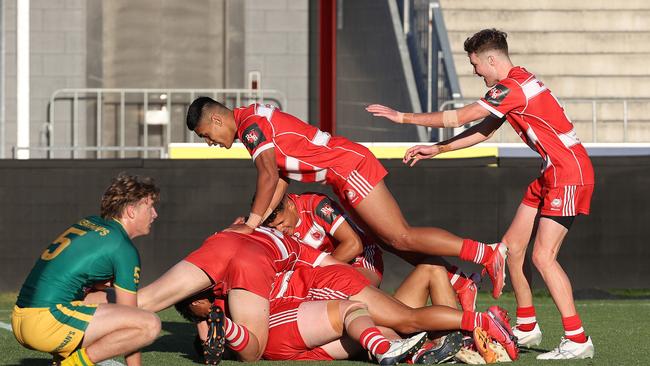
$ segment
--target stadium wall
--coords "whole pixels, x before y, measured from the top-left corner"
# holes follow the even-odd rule
[[[0,230],[3,240],[0,250],[0,291],[18,290],[36,259],[48,244],[72,223],[84,216],[98,213],[100,197],[111,178],[121,171],[155,177],[163,194],[158,207],[159,216],[150,235],[135,240],[143,261],[143,283],[147,284],[202,243],[204,238],[228,225],[236,216],[246,214],[254,189],[256,172],[250,161],[242,160],[58,160],[0,161]],[[411,225],[437,225],[460,235],[490,242],[498,240],[508,227],[526,186],[538,175],[539,160],[527,158],[477,158],[473,159],[436,159],[419,163],[417,168],[409,169],[396,159],[382,161],[389,171],[386,181]],[[650,156],[640,157],[594,157],[597,181],[591,216],[577,219],[559,255],[560,261],[573,280],[574,289],[607,288],[649,288],[650,269],[647,265],[650,249],[645,239],[650,236],[650,196],[646,193],[650,182]],[[385,284],[388,289],[394,288],[409,270],[409,266],[389,256]],[[313,190],[332,194],[328,187],[318,185],[292,184],[291,191]],[[534,287],[544,286],[537,272],[529,266],[527,270],[532,274]],[[463,264],[463,270],[479,270],[472,265]]]

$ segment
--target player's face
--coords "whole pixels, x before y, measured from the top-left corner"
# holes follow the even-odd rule
[[[204,139],[206,143],[210,146],[224,147],[228,150],[232,145],[234,138],[228,129],[224,124],[223,117],[213,112],[208,112],[207,117],[203,117],[200,122],[194,130],[198,137]]]
[[[496,69],[490,62],[490,57],[494,57],[486,53],[477,54],[472,52],[469,56],[469,60],[473,67],[474,74],[483,78],[485,83],[487,87],[492,87],[497,84],[499,80],[497,76]]]
[[[137,236],[150,234],[151,225],[158,216],[156,210],[154,206],[154,202],[150,197],[146,197],[141,200],[135,205],[134,210],[134,219],[136,226]]]
[[[286,235],[291,236],[294,232],[299,218],[296,210],[295,209],[295,205],[291,204],[286,204],[282,211],[278,212],[274,220],[270,222],[268,226],[272,227]]]

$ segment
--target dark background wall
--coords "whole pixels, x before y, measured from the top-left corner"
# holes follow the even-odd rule
[[[136,160],[51,161],[0,161],[0,291],[17,290],[36,259],[48,244],[70,225],[81,217],[98,213],[100,197],[114,175],[122,171],[154,177],[161,188],[162,196],[158,208],[159,216],[149,236],[135,239],[143,264],[143,283],[149,283],[199,245],[205,237],[227,226],[236,216],[247,214],[254,189],[256,173],[250,160]],[[389,171],[386,181],[410,223],[416,226],[430,225],[443,227],[459,235],[489,242],[498,241],[508,227],[528,183],[538,175],[539,160],[526,158],[455,159],[424,161],[410,170],[398,160],[382,160]],[[650,235],[650,196],[647,192],[650,182],[650,157],[610,157],[594,159],[597,180],[591,216],[577,218],[558,257],[573,281],[574,289],[597,288],[650,288],[650,250],[646,240]],[[385,287],[394,289],[410,268],[394,257],[388,257]],[[318,185],[292,184],[291,191],[311,190],[331,193],[328,187]],[[533,275],[533,286],[544,286],[536,271],[528,267]],[[463,270],[478,270],[473,265],[463,264]]]

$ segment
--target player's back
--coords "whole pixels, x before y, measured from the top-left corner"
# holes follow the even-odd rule
[[[127,234],[118,222],[91,215],[74,224],[53,241],[41,255],[22,287],[17,302],[18,307],[46,307],[54,305],[83,299],[85,289],[100,281],[106,281],[112,279],[122,257],[128,258],[137,264],[134,271],[131,275],[139,278],[139,257]]]
[[[344,171],[343,167],[350,166],[355,166],[364,159],[364,155],[355,151],[363,147],[343,137],[331,135],[289,114],[285,113],[274,107],[256,104],[235,109],[235,117],[238,127],[238,137],[251,153],[254,158],[266,148],[274,147],[279,170],[285,175],[294,180],[311,182],[316,181],[322,181],[329,177],[328,170],[335,170]]]

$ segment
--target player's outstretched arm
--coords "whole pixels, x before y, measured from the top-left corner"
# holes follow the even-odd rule
[[[272,198],[271,202],[263,217],[262,221],[263,223],[283,199],[286,193],[289,183],[286,179],[280,177],[278,180],[275,191]]]
[[[435,145],[417,145],[408,149],[403,159],[403,163],[413,166],[420,160],[429,159],[444,152],[458,150],[472,146],[489,139],[502,124],[505,121],[489,114],[482,122],[445,141],[440,142]]]
[[[378,117],[384,117],[396,123],[412,124],[435,128],[450,127],[457,127],[462,126],[472,121],[487,117],[491,113],[477,103],[473,103],[459,109],[440,112],[422,113],[403,113],[382,105],[375,104],[365,107],[367,111]]]

